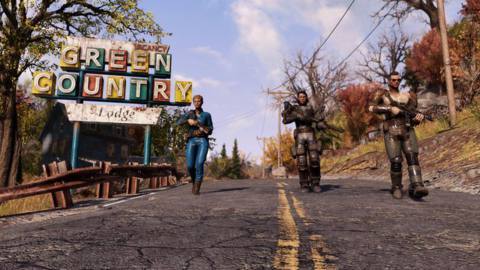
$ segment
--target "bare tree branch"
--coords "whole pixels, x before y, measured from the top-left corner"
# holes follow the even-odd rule
[[[434,0],[381,0],[385,3],[377,12],[373,14],[373,17],[380,18],[386,17],[390,17],[394,19],[399,23],[405,19],[411,13],[416,11],[420,11],[428,17],[428,23],[432,29],[439,29],[439,24],[438,11]]]
[[[372,82],[379,81],[386,83],[390,73],[398,70],[399,66],[405,62],[410,46],[410,37],[400,30],[395,30],[388,33],[383,33],[376,44],[369,44],[367,47],[367,53],[362,53],[363,60],[359,64],[362,68],[357,74],[367,81]]]
[[[337,90],[344,88],[348,83],[347,64],[343,64],[339,66],[333,64],[320,55],[320,50],[316,49],[311,55],[310,57],[305,57],[300,51],[298,54],[294,62],[286,62],[284,69],[287,83],[286,84],[287,91],[291,92],[291,96],[295,96],[300,90],[309,93],[311,102],[315,109],[328,108],[337,101],[335,99]]]

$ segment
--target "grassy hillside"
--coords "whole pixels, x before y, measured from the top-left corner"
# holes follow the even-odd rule
[[[453,129],[449,129],[447,119],[439,119],[433,122],[425,122],[416,128],[416,133],[419,140],[420,160],[424,177],[428,184],[436,188],[480,194],[480,111],[479,106],[475,106],[458,113],[457,126]],[[390,164],[385,153],[383,138],[365,145],[361,145],[349,151],[339,151],[322,156],[322,171],[328,175],[352,175],[363,178],[389,181],[389,168]],[[406,175],[404,170],[404,181],[408,181]],[[404,160],[405,169],[406,165]]]

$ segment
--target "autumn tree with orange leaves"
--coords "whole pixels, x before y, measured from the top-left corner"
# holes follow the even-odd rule
[[[452,26],[450,32],[456,41],[453,46],[453,49],[456,53],[455,58],[452,58],[452,62],[454,66],[454,75],[456,79],[457,88],[461,88],[461,105],[464,106],[471,104],[476,96],[480,95],[480,0],[467,0],[463,6],[461,13],[464,16],[461,21]]]
[[[347,116],[347,123],[344,135],[344,146],[349,148],[366,136],[367,129],[379,123],[378,117],[374,114],[368,111],[368,104],[372,97],[374,92],[381,87],[379,84],[369,83],[371,84],[363,84],[349,85],[346,89],[338,91],[338,100],[341,105],[341,109]]]
[[[479,95],[480,90],[480,0],[468,0],[464,3],[461,13],[464,17],[448,29],[449,35],[450,58],[456,91],[459,95],[461,99],[461,105],[465,106],[471,103],[475,96]],[[406,60],[407,79],[410,85],[414,87],[421,84],[425,86],[427,90],[433,91],[442,94],[445,80],[443,72],[444,69],[441,48],[440,36],[437,30],[432,30],[424,35],[420,41],[416,42],[413,46],[410,54]]]
[[[293,131],[290,128],[281,133],[281,144],[280,148],[282,159],[282,163],[287,169],[287,173],[296,173],[297,170],[295,160],[292,156],[291,153],[292,146],[294,145]],[[276,167],[278,163],[278,137],[271,137],[266,140],[265,160],[266,164],[271,166]]]
[[[432,30],[425,34],[420,41],[414,43],[410,53],[406,60],[406,69],[408,76],[409,83],[413,85],[423,84],[427,89],[441,93],[441,91],[444,80],[442,76],[443,65],[443,61],[441,47],[441,41],[439,32],[436,30]]]

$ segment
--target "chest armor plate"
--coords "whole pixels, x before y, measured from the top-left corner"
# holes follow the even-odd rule
[[[383,103],[386,105],[392,105],[391,102],[392,99],[393,101],[403,105],[407,105],[409,101],[410,97],[411,96],[407,93],[399,93],[398,95],[394,95],[390,94],[390,98],[386,95],[383,96]]]

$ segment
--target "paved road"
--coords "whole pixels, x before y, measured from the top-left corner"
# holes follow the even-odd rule
[[[323,182],[324,193],[318,194],[300,194],[295,180],[278,181],[247,180],[206,182],[201,196],[192,196],[188,185],[96,208],[73,215],[20,225],[3,225],[0,237],[0,269],[265,269],[480,269],[480,196],[434,190],[429,197],[420,202],[407,199],[399,201],[391,199],[385,183],[356,180],[328,180]]]

